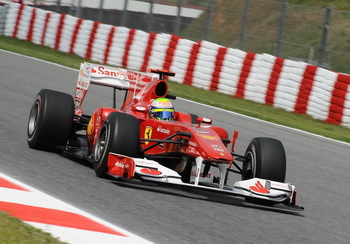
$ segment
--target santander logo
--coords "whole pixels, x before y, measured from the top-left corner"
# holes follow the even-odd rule
[[[110,76],[115,77],[119,79],[125,79],[132,80],[136,80],[136,77],[133,75],[129,75],[124,72],[115,70],[110,70],[103,66],[99,66],[98,65],[97,70],[94,68],[92,68],[92,72],[93,74],[97,74],[103,76]]]

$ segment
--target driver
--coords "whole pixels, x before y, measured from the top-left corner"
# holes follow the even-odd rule
[[[159,120],[172,120],[174,116],[174,108],[170,101],[168,99],[164,98],[157,98],[151,103],[151,107],[149,111],[150,115],[150,117],[155,118]]]

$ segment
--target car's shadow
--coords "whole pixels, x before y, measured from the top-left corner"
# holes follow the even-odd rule
[[[64,152],[58,151],[60,152],[56,152],[59,156],[64,157],[72,161],[74,161],[74,163],[77,163],[86,167],[88,167],[92,169],[93,169],[93,164],[87,161],[88,160],[81,159],[70,154]]]
[[[161,184],[152,182],[148,182],[136,180],[130,180],[112,179],[111,183],[116,185],[120,187],[125,187],[145,191],[156,192],[162,194],[166,194],[176,196],[189,198],[203,201],[207,201],[239,207],[247,208],[260,209],[265,211],[269,211],[273,212],[293,215],[303,217],[302,211],[295,209],[289,207],[282,204],[278,204],[271,206],[260,205],[252,203],[246,202],[243,197],[229,195],[218,192],[214,192],[205,190],[188,187],[176,186],[169,184]]]

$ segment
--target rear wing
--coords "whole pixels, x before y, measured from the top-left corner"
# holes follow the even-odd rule
[[[74,99],[75,111],[75,115],[80,116],[82,115],[82,104],[88,90],[90,83],[92,84],[110,87],[121,90],[128,90],[135,87],[136,88],[138,83],[141,83],[145,81],[149,82],[159,77],[155,74],[145,73],[132,71],[121,68],[95,64],[85,62],[80,65],[79,75]]]

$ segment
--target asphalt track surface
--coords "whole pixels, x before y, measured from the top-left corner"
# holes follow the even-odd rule
[[[91,165],[53,153],[29,149],[26,142],[26,125],[32,103],[37,92],[43,88],[52,89],[74,94],[78,72],[74,70],[7,52],[0,51],[0,171],[40,190],[153,242],[173,244],[178,243],[349,243],[350,237],[349,227],[350,219],[349,201],[350,197],[350,162],[349,158],[350,145],[224,111],[179,99],[174,102],[176,109],[214,118],[214,125],[222,126],[232,133],[234,129],[240,132],[236,147],[236,153],[243,153],[252,138],[260,136],[275,137],[283,142],[287,155],[287,181],[296,185],[298,192],[297,203],[305,207],[305,212],[295,213],[247,204],[240,198],[195,190],[187,190],[168,188],[148,183],[121,183],[116,181],[97,178]],[[112,106],[112,91],[93,86],[86,97],[85,112],[90,113],[99,106]]]

